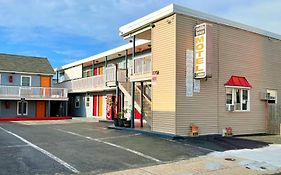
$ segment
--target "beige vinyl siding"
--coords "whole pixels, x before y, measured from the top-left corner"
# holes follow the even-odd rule
[[[278,90],[278,96],[280,99],[281,81],[280,77],[281,73],[281,42],[267,37],[246,31],[225,26],[220,26],[219,43],[219,75],[220,79],[219,84],[219,124],[220,130],[226,127],[232,127],[234,134],[242,134],[266,132],[266,117],[265,102],[260,100],[260,92],[264,89],[269,88]],[[250,93],[250,112],[227,112],[225,109],[225,92],[224,83],[229,79],[231,75],[236,75],[245,76],[252,86]]]
[[[176,134],[181,135],[190,135],[190,124],[193,123],[199,126],[199,134],[205,134],[218,133],[218,107],[217,109],[218,103],[217,97],[218,87],[218,76],[217,53],[216,26],[217,25],[213,25],[214,30],[212,39],[213,45],[213,51],[211,54],[213,57],[212,64],[212,78],[204,79],[200,81],[200,93],[194,93],[192,97],[187,97],[186,92],[185,61],[185,57],[186,49],[190,49],[193,50],[193,45],[194,37],[193,30],[194,26],[203,22],[194,19],[186,16],[177,14],[176,17],[176,21],[177,25],[176,30],[176,93]]]
[[[174,15],[164,19],[155,23],[155,27],[151,30],[152,44],[152,67],[154,71],[159,71],[159,75],[157,76],[157,80],[156,85],[152,85],[152,111],[153,115],[152,124],[152,130],[155,131],[175,134],[175,90],[175,55],[176,57],[175,49],[175,21]]]

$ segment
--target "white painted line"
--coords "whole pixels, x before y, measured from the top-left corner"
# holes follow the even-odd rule
[[[133,153],[137,155],[153,161],[160,163],[163,161],[160,160],[155,158],[148,155],[146,155],[142,153],[125,147],[115,144],[101,140],[101,139],[105,139],[106,138],[97,139],[87,136],[86,136],[76,133],[73,132],[60,129],[57,129],[57,130],[67,133],[77,136],[85,138],[89,140],[95,141],[101,143],[109,145],[126,151]],[[139,135],[138,133],[137,135]],[[109,138],[108,136],[107,138]],[[114,138],[116,138],[115,136]]]
[[[95,141],[106,144],[111,146],[116,147],[120,149],[122,149],[129,152],[133,153],[140,156],[151,160],[156,162],[161,163],[162,161],[158,159],[152,157],[144,154],[140,152],[136,151],[133,150],[122,146],[118,145],[108,142],[97,139],[95,139]]]
[[[199,146],[192,145],[187,143],[184,143],[177,141],[169,139],[163,139],[170,142],[182,144],[183,145],[192,147],[197,148],[208,151],[212,152],[216,151],[211,149],[210,149]]]
[[[1,146],[0,148],[12,148],[23,147],[27,147],[31,145],[26,144],[24,145],[13,145],[5,146]]]
[[[3,131],[16,137],[24,142],[28,145],[32,147],[42,153],[59,163],[74,173],[79,173],[79,171],[72,166],[67,163],[54,155],[45,150],[30,142],[16,134],[1,127],[0,127]]]

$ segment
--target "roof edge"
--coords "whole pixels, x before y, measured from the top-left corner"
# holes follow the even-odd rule
[[[171,4],[161,9],[147,15],[120,27],[119,32],[120,36],[126,36],[133,32],[142,28],[154,22],[162,19],[174,13],[188,16],[211,22],[228,26],[233,27],[254,33],[273,38],[280,40],[281,40],[281,35],[276,33],[275,33],[255,27],[251,26],[241,23],[226,19],[216,16],[195,10],[179,5],[175,4]]]
[[[55,68],[58,70],[62,70],[66,69],[91,61],[107,56],[124,50],[132,48],[132,43],[128,43],[114,48],[97,54],[80,60],[64,65],[60,68]],[[141,45],[150,43],[150,41],[148,40],[137,40],[136,42],[136,46],[140,46]]]

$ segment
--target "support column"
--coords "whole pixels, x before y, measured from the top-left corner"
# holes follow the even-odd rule
[[[144,115],[144,111],[143,107],[144,109],[143,95],[144,88],[143,87],[143,82],[141,82],[141,96],[140,94],[141,98],[140,96],[141,100],[141,122],[140,120],[141,124],[141,127],[143,127],[143,121]]]
[[[135,108],[134,104],[135,100],[135,82],[132,81],[131,84],[131,128],[134,128],[134,124],[135,112],[134,113]],[[135,34],[133,37],[133,41],[131,42],[133,42],[132,57],[133,59],[135,56]]]
[[[58,71],[56,71],[57,75],[56,74],[57,79],[57,83],[59,83],[59,78]]]
[[[131,128],[134,128],[134,124],[135,112],[134,113],[135,107],[134,103],[135,101],[135,82],[131,82]]]
[[[121,92],[120,97],[121,95],[120,107],[121,105],[121,110],[124,111],[124,93]]]
[[[128,80],[128,51],[126,48],[125,53],[125,62],[126,76],[126,83]]]
[[[107,63],[108,59],[106,55],[105,60],[105,69],[107,67]]]
[[[107,86],[107,78],[105,77],[107,77],[106,73],[107,63],[107,59],[108,59],[106,55],[105,57],[105,63],[104,68],[105,76],[104,74],[105,78],[105,86]]]
[[[118,115],[119,109],[119,102],[120,104],[119,99],[119,86],[117,78],[117,72],[118,74],[117,70],[118,72],[117,67],[117,63],[115,66],[116,68],[115,73],[115,77],[116,91],[116,100],[115,98],[116,102],[116,115]]]
[[[64,102],[66,103],[65,106],[66,104],[65,111],[65,116],[68,116],[68,101]]]
[[[92,76],[94,76],[94,59],[92,62]]]
[[[50,117],[50,113],[51,105],[50,107],[51,104],[49,99],[48,104],[48,112],[47,117]]]

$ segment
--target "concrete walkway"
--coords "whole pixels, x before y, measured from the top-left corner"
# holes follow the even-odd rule
[[[173,163],[140,168],[110,173],[104,175],[224,175],[228,174],[233,175],[246,175],[269,174],[273,174],[278,172],[272,170],[261,170],[259,171],[254,169],[250,169],[251,165],[252,164],[248,164],[248,166],[241,166],[241,162],[248,161],[242,159],[236,158],[236,161],[228,161],[223,158],[211,157],[207,157],[203,156],[205,157],[196,158],[188,160],[185,160]]]

